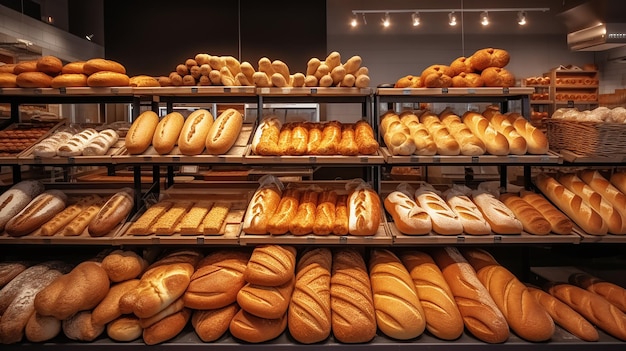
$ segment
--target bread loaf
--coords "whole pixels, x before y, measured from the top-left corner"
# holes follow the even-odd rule
[[[76,313],[67,318],[62,321],[62,329],[66,337],[72,340],[83,341],[93,341],[105,331],[105,325],[94,325],[91,321],[91,311],[84,310]]]
[[[276,209],[276,210],[267,223],[267,230],[270,234],[277,235],[286,234],[289,230],[289,225],[291,221],[295,216],[298,210],[301,191],[296,188],[289,188],[284,191]]]
[[[122,295],[137,287],[139,283],[139,279],[132,279],[111,285],[109,290],[105,297],[99,302],[97,306],[92,310],[91,321],[94,325],[104,326],[110,322],[120,317],[122,313],[119,308],[119,301]]]
[[[153,139],[154,134],[158,124],[159,124],[159,117],[155,112],[148,110],[149,111],[142,112],[133,122],[125,137],[125,146],[129,154],[141,154],[149,147]]]
[[[620,214],[622,225],[621,233],[626,233],[626,195],[610,183],[610,181],[602,176],[598,170],[584,170],[579,172],[579,177],[593,190],[601,195],[603,199],[611,203],[616,211]]]
[[[263,286],[280,286],[292,280],[295,274],[296,254],[298,253],[294,247],[286,245],[260,245],[255,247],[249,260],[244,275],[244,279],[250,283]]]
[[[546,134],[531,124],[528,120],[518,113],[511,112],[506,114],[508,120],[519,134],[526,140],[528,154],[546,154],[549,149],[549,144]]]
[[[266,286],[247,283],[237,294],[237,303],[242,309],[251,314],[258,317],[268,319],[275,319],[280,318],[287,313],[294,288],[295,279],[292,279],[286,283],[276,286]]]
[[[522,155],[526,154],[528,148],[526,140],[516,129],[506,116],[498,112],[487,116],[491,117],[486,117],[490,124],[507,139],[509,147],[509,153],[517,155]]]
[[[246,250],[219,250],[214,252],[210,253],[199,262],[187,288],[183,296],[185,306],[194,309],[203,310],[216,309],[224,307],[231,304],[237,300],[237,295],[240,289],[245,285],[244,272],[251,254]]]
[[[117,143],[119,139],[119,134],[115,130],[111,129],[106,129],[101,131],[84,147],[82,151],[82,155],[89,156],[97,155],[101,156],[107,154],[108,150]]]
[[[316,248],[305,252],[299,260],[296,270],[295,285],[289,306],[287,319],[290,335],[300,343],[310,344],[325,340],[330,334],[331,328],[330,285],[330,276],[332,261],[331,251],[327,248]]]
[[[0,263],[0,289],[8,283],[14,278],[28,268],[31,264],[26,261],[5,261]]]
[[[198,109],[190,114],[187,118],[179,135],[178,144],[180,152],[184,155],[197,155],[201,154],[205,147],[207,137],[210,129],[214,122],[213,115],[208,110],[202,109]]]
[[[64,209],[66,204],[67,196],[60,190],[53,189],[47,190],[37,196],[24,208],[16,215],[7,222],[5,229],[10,236],[22,236],[27,235],[36,230]]]
[[[300,156],[305,154],[307,152],[308,144],[308,136],[309,132],[303,123],[295,123],[291,131],[291,135],[290,144],[288,145],[287,154],[290,155]]]
[[[509,52],[503,49],[495,48],[486,48],[480,49],[473,53],[470,57],[471,68],[476,71],[481,71],[489,67],[505,67],[509,63],[510,57]]]
[[[10,73],[0,72],[0,88],[16,88],[18,87],[17,82],[17,75]],[[4,66],[0,66],[1,69]]]
[[[120,73],[125,75],[126,71],[124,66],[118,62],[101,58],[94,58],[87,61],[82,65],[83,73],[90,75],[100,71],[107,71]]]
[[[294,235],[304,235],[312,233],[318,203],[319,191],[311,189],[307,189],[302,192],[298,208],[295,215],[289,223],[289,231]]]
[[[133,208],[134,204],[134,190],[129,188],[124,188],[111,196],[104,204],[89,224],[87,229],[91,237],[97,237],[103,236],[109,233],[117,226],[125,220]]]
[[[486,288],[479,280],[475,271],[459,251],[453,247],[435,248],[432,252],[433,258],[441,270],[443,275],[451,290],[463,319],[465,326],[470,333],[482,341],[489,343],[503,343],[509,338],[509,327],[505,318]]]
[[[199,338],[204,342],[210,342],[215,341],[221,337],[229,328],[229,326],[233,318],[240,308],[236,303],[234,303],[221,308],[208,310],[194,310],[191,318],[191,322],[194,329]]]
[[[514,213],[503,203],[492,194],[486,191],[477,191],[472,192],[472,199],[482,213],[494,232],[500,234],[519,234],[523,231],[523,226],[519,219],[516,218]]]
[[[207,135],[205,144],[207,153],[214,155],[224,154],[233,146],[239,135],[243,124],[243,117],[240,112],[232,108],[229,108],[222,112],[211,126]]]
[[[510,153],[509,143],[504,135],[496,130],[485,117],[478,113],[470,111],[464,113],[462,117],[463,123],[470,129],[473,134],[482,140],[486,147],[487,153],[494,155],[506,155]]]
[[[84,67],[85,61],[75,61],[65,64],[62,68],[61,73],[64,74],[85,74],[84,71]]]
[[[404,193],[400,191],[393,191],[385,197],[384,204],[386,210],[392,216],[394,223],[400,232],[409,235],[419,235],[428,234],[432,229],[432,223],[430,217],[426,211],[422,208],[412,199]]]
[[[419,116],[420,123],[426,126],[429,135],[431,135],[437,147],[437,154],[442,155],[448,155],[452,156],[460,154],[460,146],[457,140],[453,136],[445,125],[440,121],[438,116],[429,111],[428,111]]]
[[[616,284],[606,281],[587,273],[574,273],[567,279],[570,283],[597,294],[603,297],[618,308],[623,312],[626,313],[626,289]]]
[[[431,256],[424,252],[413,250],[401,253],[400,258],[413,280],[417,294],[423,309],[426,322],[426,329],[438,338],[446,340],[454,340],[462,335],[464,327],[464,323],[450,288],[446,282],[441,271],[434,261]]]
[[[436,191],[430,184],[420,186],[415,192],[415,198],[418,204],[427,212],[431,219],[433,229],[436,233],[444,235],[455,235],[463,233],[463,226],[458,217]]]
[[[386,249],[372,249],[369,266],[375,311],[378,328],[386,335],[394,339],[405,340],[415,338],[422,334],[426,325],[423,309],[417,294],[414,283],[409,273],[400,260],[394,253]]]
[[[469,197],[463,193],[452,188],[443,193],[447,203],[451,209],[457,216],[463,227],[463,231],[468,234],[475,235],[484,235],[492,233],[491,227],[479,209]]]
[[[160,120],[156,127],[152,137],[152,144],[156,152],[161,155],[167,154],[173,150],[177,142],[184,123],[184,117],[179,112],[171,112]]]
[[[110,286],[110,282],[106,273],[99,263],[91,261],[84,261],[73,268],[70,272],[59,277],[37,294],[34,301],[35,310],[41,315],[46,316],[52,316],[60,320],[65,320],[79,311],[90,310],[97,306],[104,298],[108,293]]]
[[[347,204],[349,217],[348,228],[350,234],[355,235],[363,236],[376,234],[379,228],[381,217],[381,202],[377,193],[372,189],[365,187],[354,189],[349,195]]]
[[[164,342],[173,338],[181,332],[187,324],[190,318],[192,313],[190,309],[184,308],[184,309],[174,314],[168,316],[158,322],[143,330],[143,341],[148,345],[155,345]]]
[[[24,335],[29,342],[43,342],[54,338],[61,332],[62,324],[60,320],[50,316],[42,316],[35,312],[32,312],[24,330]]]
[[[425,125],[419,122],[419,120],[415,120],[407,122],[402,122],[408,127],[410,131],[410,135],[414,142],[416,146],[415,155],[422,155],[426,156],[430,155],[434,155],[438,152],[438,147],[433,137]]]
[[[540,235],[545,235],[550,233],[551,229],[551,224],[538,210],[519,196],[513,193],[501,194],[500,199],[515,215],[517,219],[519,219],[523,226],[523,230],[531,234]]]
[[[359,154],[366,155],[373,155],[378,151],[379,145],[376,140],[372,126],[368,122],[364,120],[358,120],[355,124],[355,138],[358,148]]]
[[[244,216],[242,230],[248,234],[267,234],[268,230],[267,226],[269,221],[277,209],[281,199],[281,192],[276,185],[271,184],[267,186],[262,186],[257,189],[251,199]]]
[[[496,304],[505,317],[510,327],[517,335],[526,340],[537,342],[549,340],[555,332],[554,321],[543,307],[528,291],[525,285],[507,269],[501,265],[486,250],[475,248],[467,248],[462,251],[464,256],[473,267],[479,279],[487,289]]]
[[[281,125],[281,122],[275,117],[265,117],[260,123],[256,130],[251,143],[251,148],[254,153],[258,155],[278,155],[278,143]]]
[[[36,278],[50,269],[48,264],[36,264],[29,267],[20,273],[3,287],[0,291],[0,315],[2,315],[20,291],[23,285],[29,282],[38,279]]]
[[[283,333],[287,326],[287,319],[286,314],[282,317],[278,319],[267,319],[258,317],[246,312],[241,308],[232,319],[229,326],[229,330],[233,337],[251,343],[259,343],[271,340],[276,338]]]
[[[116,72],[104,71],[100,71],[92,74],[87,77],[87,85],[90,87],[124,87],[130,85],[130,78],[125,74],[120,73]]]
[[[383,138],[388,149],[394,155],[411,155],[416,151],[417,147],[415,141],[411,136],[411,131],[407,126],[400,122],[399,117],[398,120],[395,124],[391,125],[385,133]]]
[[[25,72],[17,74],[16,79],[16,83],[18,87],[23,88],[47,88],[51,87],[52,81],[52,77],[42,72],[35,72]]]
[[[185,308],[183,298],[179,298],[173,302],[169,305],[154,315],[146,318],[140,318],[140,326],[145,329],[148,328],[166,318],[167,317],[177,313],[181,311]]]
[[[336,217],[336,210],[337,192],[333,190],[327,190],[320,193],[318,197],[318,203],[315,215],[315,219],[312,230],[315,235],[328,235],[332,233],[333,227]]]
[[[572,230],[573,224],[571,220],[560,211],[542,195],[528,191],[522,191],[519,196],[537,210],[544,216],[544,218],[550,222],[552,232],[558,234],[570,234]]]
[[[333,252],[330,286],[331,328],[334,338],[343,343],[358,343],[367,342],[374,338],[377,327],[371,285],[366,266],[362,255],[354,249],[348,248],[343,248]]]
[[[343,194],[338,196],[335,209],[335,221],[333,225],[333,231],[332,231],[334,235],[345,235],[349,233],[349,224],[348,195]]]
[[[75,87],[85,87],[89,84],[87,82],[88,77],[84,74],[78,73],[80,74],[62,74],[57,76],[52,79],[50,85],[52,88]]]
[[[112,340],[123,342],[129,342],[137,339],[142,336],[143,330],[140,325],[139,319],[137,317],[130,315],[124,315],[120,317],[107,324],[106,328],[107,334]]]
[[[610,179],[610,183],[620,190],[621,192],[626,194],[626,172],[616,172],[611,175]]]
[[[556,324],[557,324],[575,336],[585,341],[598,341],[599,337],[598,333],[595,327],[581,315],[566,304],[555,297],[536,287],[528,286],[527,288],[530,294],[534,296],[537,300],[546,310],[550,315]]]
[[[25,207],[30,203],[32,199],[45,190],[42,182],[35,180],[25,180],[17,183],[4,192],[0,196],[0,231],[4,231],[6,224]]]
[[[603,297],[599,295],[574,285],[563,283],[555,283],[547,285],[546,289],[550,294],[556,297],[568,305],[583,316],[592,323],[609,334],[623,341],[626,340],[626,314],[625,314]]]
[[[460,145],[460,153],[463,155],[475,156],[484,154],[486,151],[486,147],[483,141],[475,135],[472,132],[462,121],[460,117],[454,114],[449,114],[444,117],[440,115],[441,122],[443,123]]]
[[[111,252],[103,258],[101,265],[112,282],[121,282],[140,277],[140,276],[148,266],[148,262],[143,258],[133,251],[129,250],[118,249]]]

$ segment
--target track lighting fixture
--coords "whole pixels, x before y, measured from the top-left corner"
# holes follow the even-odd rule
[[[488,12],[486,11],[482,11],[480,15],[480,23],[484,26],[490,25],[489,24],[489,19]]]
[[[412,22],[413,26],[419,26],[421,21],[420,22],[420,17],[419,12],[416,12],[412,14]]]
[[[85,35],[85,39],[89,40],[87,41],[92,41],[92,40],[94,36],[94,34],[87,34],[89,35]]]
[[[367,22],[365,13],[363,13],[362,16],[362,21],[364,25],[367,25]]]
[[[527,22],[526,17],[526,13],[525,11],[521,11],[517,13],[518,24],[521,25],[525,25]]]
[[[454,12],[450,12],[448,16],[449,18],[449,22],[447,23],[451,26],[456,26],[457,22],[457,18],[455,12],[453,11]]]
[[[382,19],[382,23],[384,27],[389,27],[390,25],[390,18],[388,13],[386,13],[384,18]]]
[[[350,23],[352,27],[356,27],[358,25],[357,16],[358,15],[354,14],[351,23]]]

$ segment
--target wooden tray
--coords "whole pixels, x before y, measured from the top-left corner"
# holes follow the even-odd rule
[[[385,161],[382,153],[380,149],[373,155],[360,155],[354,156],[332,155],[325,155],[281,156],[264,156],[256,155],[252,153],[251,147],[248,147],[243,160],[243,164],[304,164],[308,165],[325,164],[340,165],[344,164],[357,165],[377,165],[384,164]]]
[[[27,150],[19,156],[19,160],[20,164],[29,165],[70,165],[93,164],[112,164],[112,156],[118,153],[120,149],[124,146],[124,141],[121,137],[115,144],[110,147],[104,155],[78,156],[62,157],[64,156],[44,157],[35,156],[33,153],[35,145],[33,145]]]
[[[550,150],[546,154],[540,155],[509,155],[499,156],[491,155],[467,156],[463,155],[451,156],[438,155],[426,156],[413,155],[405,156],[393,155],[386,146],[380,148],[386,163],[391,164],[463,164],[471,165],[486,164],[518,164],[522,165],[527,164],[559,164],[563,162],[560,154]]]

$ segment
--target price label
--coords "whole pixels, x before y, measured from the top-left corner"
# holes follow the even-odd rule
[[[436,155],[434,156],[433,157],[432,162],[435,163],[440,163],[441,161],[441,160],[440,156]]]
[[[472,156],[471,161],[473,163],[479,163],[480,159],[478,156]]]
[[[73,157],[68,157],[67,159],[67,163],[70,164],[74,164],[75,162],[75,158]]]
[[[200,245],[204,245],[204,237],[197,237],[196,244]]]
[[[227,160],[225,156],[218,156],[218,162],[221,163],[226,163]]]
[[[148,162],[152,161],[152,157],[150,156],[144,156],[143,159],[144,162]]]
[[[199,172],[198,171],[198,166],[196,165],[183,165],[185,166],[181,166],[181,173],[185,173],[190,174]]]
[[[509,88],[507,87],[503,87],[503,91],[502,89],[503,94],[509,94]]]
[[[160,238],[158,237],[152,237],[150,240],[151,243],[154,244],[160,244]]]
[[[409,157],[409,161],[413,163],[419,163],[420,159],[420,157],[418,156],[413,155]]]
[[[37,88],[39,89],[34,89],[33,92],[35,95],[41,95],[42,93],[42,89],[41,89]]]
[[[457,241],[456,239],[457,243],[464,243],[466,238],[464,237],[466,236],[460,235],[456,237]]]
[[[318,89],[316,88],[311,88],[310,93],[312,94],[316,94],[318,93]]]
[[[361,157],[360,160],[361,163],[368,163],[369,159],[368,157]]]
[[[172,158],[172,162],[180,162],[181,160],[179,156],[175,156]]]
[[[441,93],[444,94],[448,94],[449,90],[448,92],[448,88],[442,88]]]
[[[403,95],[411,95],[411,89],[403,89],[402,92]]]
[[[260,90],[261,94],[268,94],[270,91],[270,89],[268,88],[261,88]]]
[[[508,159],[512,162],[517,162],[518,160],[518,159],[517,155],[508,155]]]
[[[467,90],[467,93],[470,94],[476,94],[476,89],[471,88]]]
[[[67,91],[66,87],[61,87],[60,89],[59,87],[59,92],[61,95],[65,95],[67,92]]]
[[[502,241],[502,236],[498,235],[495,235],[494,238],[494,243],[501,243]]]
[[[115,95],[119,94],[119,89],[117,88],[111,88],[111,94],[115,94]]]
[[[540,161],[543,162],[548,162],[550,160],[549,156],[545,155],[541,155],[543,156],[540,156]]]
[[[316,163],[317,161],[317,157],[313,156],[310,156],[309,159],[309,163]]]
[[[191,89],[191,93],[193,94],[197,94],[198,92],[198,88],[196,87],[192,87]]]
[[[567,107],[569,108],[573,108],[574,106],[574,101],[572,100],[568,100],[567,103]]]
[[[347,244],[348,238],[347,236],[340,236],[339,238],[339,242],[342,244]]]
[[[231,88],[229,87],[225,87],[224,89],[224,93],[231,93]]]

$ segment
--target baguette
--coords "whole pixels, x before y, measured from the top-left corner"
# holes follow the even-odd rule
[[[297,213],[300,201],[300,190],[295,188],[286,189],[281,198],[276,210],[268,222],[267,227],[268,232],[273,235],[279,235],[286,234],[289,230],[289,224],[296,214]]]
[[[500,234],[519,234],[523,231],[523,226],[519,219],[517,219],[515,215],[508,207],[489,192],[476,190],[472,194],[472,199],[483,214],[485,218],[489,223],[493,232]]]
[[[344,248],[334,251],[333,257],[330,286],[331,328],[334,338],[343,343],[361,343],[370,341],[376,334],[377,327],[371,285],[364,259],[355,249]]]
[[[0,231],[4,230],[7,223],[25,207],[30,203],[32,199],[44,191],[43,183],[36,180],[26,180],[17,183],[0,195]]]
[[[486,147],[483,141],[471,132],[468,126],[464,124],[459,116],[452,114],[448,114],[442,118],[440,113],[441,121],[447,128],[460,145],[460,153],[463,155],[475,156],[482,155],[486,152]]]
[[[492,233],[490,225],[476,205],[467,195],[459,191],[454,191],[452,188],[443,193],[447,202],[447,203],[452,210],[458,217],[463,227],[463,231],[468,234],[475,235],[484,235]]]
[[[498,307],[504,315],[511,329],[519,336],[528,341],[537,342],[549,340],[555,332],[554,322],[548,313],[528,291],[525,285],[520,281],[507,269],[501,265],[485,250],[476,248],[463,250],[463,255],[474,268],[479,279],[487,289]]]
[[[172,151],[176,144],[183,126],[184,124],[184,117],[179,112],[171,112],[161,119],[157,125],[153,134],[152,140],[152,144],[156,152],[160,155],[168,154]]]
[[[376,234],[379,228],[381,217],[381,202],[377,193],[369,188],[360,188],[352,191],[349,196],[347,205],[349,213],[348,229],[350,234],[362,236],[372,235]]]
[[[440,196],[436,192],[432,186],[422,185],[415,192],[415,197],[418,203],[429,215],[432,221],[432,228],[436,233],[444,235],[457,235],[463,233],[463,226],[457,215]]]
[[[291,131],[291,137],[290,142],[287,153],[289,155],[300,156],[306,154],[308,145],[308,136],[309,132],[302,123],[296,123],[293,127]]]
[[[412,199],[404,193],[400,191],[393,191],[385,197],[384,204],[385,208],[390,215],[392,216],[394,223],[400,232],[409,235],[419,235],[428,234],[432,229],[432,223],[430,217],[426,211],[422,208]]]
[[[610,183],[610,181],[602,176],[598,170],[585,170],[579,172],[579,177],[596,192],[600,194],[603,199],[611,203],[616,211],[620,213],[622,224],[621,232],[626,234],[626,195]]]
[[[109,233],[119,224],[124,221],[133,208],[134,204],[134,197],[133,199],[134,190],[129,188],[125,188],[110,197],[104,204],[88,225],[88,231],[90,236],[97,237],[103,236]]]
[[[446,340],[453,340],[458,338],[462,335],[464,327],[464,323],[450,288],[446,282],[441,271],[434,261],[431,256],[424,252],[410,250],[401,254],[400,258],[412,278],[421,304],[424,311],[426,322],[426,329],[438,338]]]
[[[586,273],[574,273],[567,279],[570,283],[597,294],[603,297],[625,313],[626,313],[626,289],[625,289],[618,285],[601,279]]]
[[[289,224],[289,231],[294,235],[304,235],[312,233],[315,220],[316,211],[318,203],[319,192],[315,190],[305,190],[301,196],[298,208],[295,217],[292,218]]]
[[[547,136],[540,130],[531,124],[528,120],[518,113],[511,112],[506,114],[508,120],[519,134],[523,136],[526,141],[527,147],[528,154],[546,154],[549,149],[549,144]]]
[[[240,133],[243,123],[243,117],[240,112],[232,108],[228,108],[220,114],[210,128],[205,143],[206,149],[208,154],[215,155],[225,154],[234,144]]]
[[[551,294],[570,306],[592,323],[609,334],[623,341],[626,341],[626,315],[603,297],[599,295],[574,285],[565,283],[551,283],[545,289]]]
[[[437,115],[436,115],[428,111],[419,116],[419,122],[425,125],[429,135],[431,135],[437,147],[437,153],[440,155],[460,155],[460,146],[457,140],[452,135],[448,129],[440,120]]]
[[[243,219],[243,231],[248,234],[267,234],[268,230],[267,226],[269,221],[277,209],[281,199],[281,191],[275,185],[270,185],[268,186],[262,186],[256,190],[248,206]]]
[[[27,235],[39,228],[48,221],[65,208],[67,197],[61,190],[47,190],[38,195],[23,209],[14,217],[7,222],[5,229],[8,235],[16,237]]]
[[[506,116],[498,112],[492,114],[488,114],[486,117],[490,124],[507,139],[509,146],[509,153],[517,155],[525,155],[528,149],[526,140],[516,129]]]
[[[511,193],[507,193],[500,196],[500,200],[513,212],[517,219],[519,219],[522,224],[525,231],[531,234],[540,235],[546,235],[550,233],[552,227],[549,221],[536,209],[518,195]]]
[[[315,248],[304,253],[300,259],[296,270],[295,285],[289,306],[287,319],[289,332],[298,342],[308,344],[324,341],[330,335],[331,327],[330,284],[330,276],[332,260],[331,250],[327,248]]]
[[[573,225],[572,221],[551,203],[546,198],[539,194],[528,191],[520,191],[520,197],[541,213],[550,223],[552,232],[558,234],[571,234]]]
[[[550,315],[556,324],[557,324],[575,336],[585,341],[599,341],[599,335],[595,327],[581,315],[569,306],[560,300],[544,291],[538,288],[528,286],[527,288],[530,294],[534,296],[537,300],[546,310]]]
[[[369,267],[373,298],[378,328],[386,335],[395,339],[406,340],[415,338],[422,334],[426,326],[426,322],[423,309],[417,294],[414,283],[409,273],[397,256],[387,249],[374,249],[371,253]]]
[[[616,172],[611,175],[610,179],[610,183],[620,190],[621,192],[626,194],[626,172]]]
[[[334,155],[339,153],[339,146],[342,140],[342,127],[340,122],[336,121],[332,121],[325,123],[322,127],[322,133],[321,140],[317,149],[317,153],[321,155]]]
[[[335,220],[333,226],[332,233],[335,235],[347,235],[349,232],[349,217],[347,201],[348,201],[348,195],[343,194],[338,196],[335,209]]]
[[[469,332],[482,341],[489,343],[503,343],[509,338],[509,327],[505,317],[499,309],[486,288],[478,278],[475,271],[459,251],[453,247],[436,248],[432,252],[432,256],[439,267],[452,292],[466,327]]]
[[[129,154],[140,154],[147,150],[151,143],[156,129],[159,122],[159,116],[154,112],[149,110],[140,114],[133,122],[125,137],[125,146]]]
[[[318,199],[318,203],[315,215],[315,221],[313,225],[313,233],[316,235],[328,235],[332,233],[333,225],[335,221],[337,194],[333,189],[321,192]]]
[[[205,147],[206,140],[210,129],[214,122],[214,119],[212,115],[208,110],[202,109],[198,109],[190,114],[187,118],[179,135],[178,144],[180,152],[184,155],[197,155],[201,154]]]
[[[30,263],[26,261],[4,261],[0,263],[0,289],[25,270],[30,266]]]
[[[595,191],[575,174],[573,173],[569,173],[567,174],[562,174],[557,177],[557,181],[574,193],[582,198],[584,202],[600,215],[607,226],[608,233],[615,234],[626,234],[626,231],[622,231],[622,218],[620,214],[613,206],[610,202],[603,198],[601,194]]]
[[[468,111],[462,115],[463,124],[464,122],[472,132],[475,135],[482,140],[486,147],[487,153],[494,155],[506,155],[510,153],[509,143],[506,137],[495,129],[485,117],[476,112]]]

